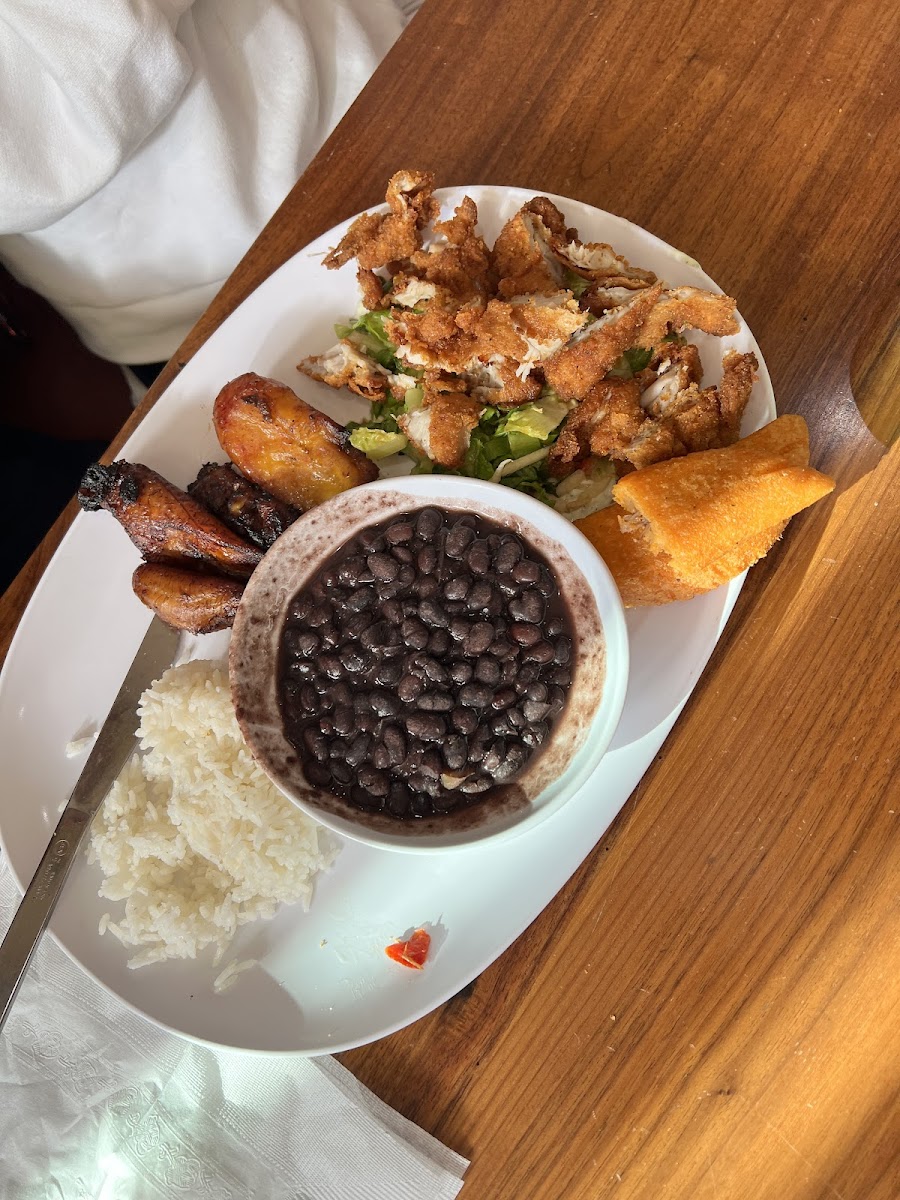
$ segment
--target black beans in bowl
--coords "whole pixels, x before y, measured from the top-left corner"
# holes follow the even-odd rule
[[[486,517],[430,506],[398,514],[358,530],[314,571],[288,603],[277,665],[277,690],[285,738],[295,749],[308,782],[361,810],[404,821],[435,817],[487,802],[510,787],[550,737],[569,697],[574,643],[573,621],[554,571],[545,557],[520,533]]]

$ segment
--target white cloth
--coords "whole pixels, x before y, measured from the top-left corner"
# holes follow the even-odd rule
[[[460,1192],[466,1161],[381,1102],[330,1057],[312,1060],[207,1049],[157,1029],[105,993],[46,936],[40,945],[0,1039],[0,1199],[5,1200],[318,1200],[451,1200]],[[0,937],[20,899],[6,864],[0,858]]]
[[[140,363],[167,360],[276,209],[399,34],[410,9],[388,0],[99,0],[65,5],[56,0],[3,0],[0,23],[0,260],[25,284],[42,294],[68,319],[91,349],[117,362]]]

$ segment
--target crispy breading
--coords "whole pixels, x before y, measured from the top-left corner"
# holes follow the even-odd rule
[[[697,329],[715,336],[724,336],[737,333],[739,326],[734,313],[737,304],[733,298],[693,287],[684,286],[664,292],[648,317],[641,332],[641,346],[653,346],[669,332],[680,332],[686,329]]]
[[[600,381],[626,350],[636,345],[645,320],[663,293],[663,284],[657,283],[637,293],[628,304],[612,312],[589,327],[585,335],[572,340],[545,363],[544,370],[547,380],[561,396],[567,399],[581,400],[592,387]]]
[[[431,173],[418,171],[401,171],[394,174],[388,184],[386,199],[390,212],[386,214],[364,214],[355,220],[342,240],[324,259],[324,265],[330,269],[338,268],[354,257],[362,268],[375,269],[391,262],[410,258],[421,246],[421,230],[439,215],[439,204],[433,196],[435,179]]]
[[[452,299],[454,306],[465,305],[479,301],[483,304],[493,290],[495,280],[492,273],[490,251],[477,229],[477,206],[467,195],[456,209],[453,217],[446,221],[436,221],[434,231],[445,242],[437,241],[426,250],[419,250],[410,257],[409,270],[425,280],[435,284]]]
[[[616,484],[613,497],[630,515],[622,520],[645,540],[650,550],[667,554],[677,576],[704,589],[722,582],[723,571],[738,574],[768,550],[767,539],[795,514],[832,491],[835,481],[808,466],[808,430],[802,417],[786,414],[745,438],[725,448],[698,452],[632,472]]]
[[[364,307],[371,311],[382,309],[385,304],[383,281],[375,272],[361,266],[357,272],[357,278]]]
[[[538,369],[523,377],[517,373],[516,364],[510,361],[470,365],[466,372],[466,378],[472,386],[472,393],[484,404],[507,410],[536,400],[540,397],[543,386],[543,375]]]
[[[498,280],[498,295],[506,297],[520,295],[557,291],[562,284],[563,270],[552,254],[546,236],[546,225],[540,214],[532,209],[539,198],[534,199],[506,222],[495,242],[493,249],[493,264]],[[550,202],[545,202],[558,212]]]
[[[384,398],[388,390],[388,372],[373,360],[360,352],[349,339],[343,339],[323,355],[308,357],[297,364],[297,369],[311,378],[335,388],[346,386],[352,391],[371,400]]]
[[[431,390],[427,385],[423,405],[410,413],[398,417],[398,424],[414,447],[421,453],[440,465],[453,469],[462,466],[469,444],[471,431],[477,426],[482,405],[478,401],[461,392]]]
[[[552,473],[558,475],[564,474],[566,465],[578,462],[590,456],[604,456],[629,445],[646,419],[640,404],[640,391],[636,380],[602,380],[592,388],[574,411],[568,417],[548,456],[548,464]]]
[[[641,405],[652,416],[664,416],[665,405],[693,383],[699,384],[702,380],[702,364],[697,346],[691,343],[662,342],[654,350],[647,368],[636,375],[641,388]]]
[[[739,439],[741,420],[749,398],[755,378],[755,373],[759,365],[753,352],[742,354],[729,349],[723,360],[723,375],[717,389],[719,399],[722,445],[730,444]]]

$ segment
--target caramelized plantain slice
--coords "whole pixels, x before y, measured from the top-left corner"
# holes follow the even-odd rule
[[[248,372],[225,385],[214,403],[214,423],[221,446],[244,475],[285,503],[304,511],[352,487],[376,479],[378,471],[374,463],[350,444],[348,432],[326,415],[303,401],[285,384]]]
[[[260,550],[235,534],[186,492],[170,483],[148,467],[119,460],[108,466],[94,464],[87,469],[78,491],[79,504],[88,512],[102,507],[115,516],[146,559],[151,562],[186,565],[192,563],[231,575],[248,578],[263,556]]]
[[[268,549],[287,527],[300,516],[299,511],[274,497],[241,475],[229,464],[208,463],[203,465],[195,481],[189,485],[188,492],[231,529],[264,550]]]
[[[169,626],[195,634],[211,633],[230,628],[233,623],[244,586],[243,582],[232,578],[208,574],[160,563],[144,563],[135,570],[132,579],[133,589],[138,598]]]

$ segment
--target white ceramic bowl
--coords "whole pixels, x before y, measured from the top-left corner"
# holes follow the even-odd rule
[[[579,529],[547,506],[514,489],[458,476],[432,475],[381,480],[346,492],[304,515],[280,537],[254,572],[240,604],[230,646],[231,683],[237,716],[251,752],[271,780],[304,811],[337,833],[371,845],[403,851],[443,851],[510,837],[530,829],[560,809],[595,769],[609,746],[624,704],[628,674],[628,643],[622,603],[607,567]],[[363,812],[306,781],[297,753],[284,736],[277,692],[277,665],[281,635],[288,607],[301,586],[339,546],[361,528],[428,506],[484,516],[519,533],[550,562],[571,613],[575,630],[574,666],[568,701],[546,745],[532,757],[512,785],[465,809],[419,821]]]

